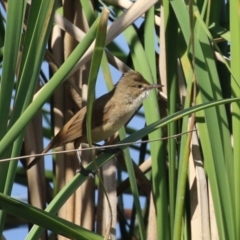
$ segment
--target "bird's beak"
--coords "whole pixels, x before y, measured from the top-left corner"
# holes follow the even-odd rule
[[[164,86],[165,85],[157,84],[152,84],[148,86],[148,90],[150,90],[156,88],[160,88]]]

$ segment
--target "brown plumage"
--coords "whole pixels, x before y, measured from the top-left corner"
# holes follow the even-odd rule
[[[140,73],[133,71],[124,74],[120,80],[115,86],[113,90],[95,100],[93,104],[91,128],[92,142],[98,142],[106,139],[112,135],[128,122],[147,96],[149,90],[160,87],[162,85],[151,85],[144,79]],[[76,148],[80,143],[87,142],[86,129],[86,113],[87,109],[85,106],[75,114],[62,128],[47,146],[42,153],[46,153],[51,149],[58,147],[70,142],[74,142]],[[26,168],[31,168],[39,159],[39,157],[33,160]]]

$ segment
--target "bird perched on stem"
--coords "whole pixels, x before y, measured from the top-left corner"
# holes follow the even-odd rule
[[[96,143],[100,141],[105,140],[116,132],[129,121],[134,114],[139,108],[151,89],[159,88],[163,85],[157,84],[151,84],[146,81],[140,73],[133,71],[129,71],[123,75],[119,81],[111,91],[96,99],[93,103],[91,130],[92,142]],[[74,142],[75,149],[79,147],[81,143],[87,143],[86,122],[86,116],[87,108],[85,107],[80,110],[65,124],[54,138],[49,143],[42,153],[46,153],[51,149],[56,148],[70,142]],[[41,157],[36,157],[27,167],[28,169],[35,165],[40,158]]]

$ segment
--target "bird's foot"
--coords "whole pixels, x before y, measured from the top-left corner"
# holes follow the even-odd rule
[[[112,148],[105,147],[107,148],[102,147],[101,149],[97,150],[97,154],[99,155],[103,153],[109,153],[113,154],[118,155],[121,153],[124,154],[123,150],[119,147],[110,147]]]
[[[76,153],[77,157],[80,167],[76,172],[85,175],[83,176],[87,176],[91,178],[94,178],[94,173],[90,170],[85,169],[82,164],[81,158],[79,152],[77,151]]]

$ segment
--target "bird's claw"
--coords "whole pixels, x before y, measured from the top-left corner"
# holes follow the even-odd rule
[[[117,155],[121,153],[124,153],[122,149],[119,147],[106,148],[102,147],[104,148],[99,149],[97,153],[98,153],[98,155],[102,154],[103,153],[111,153]]]

